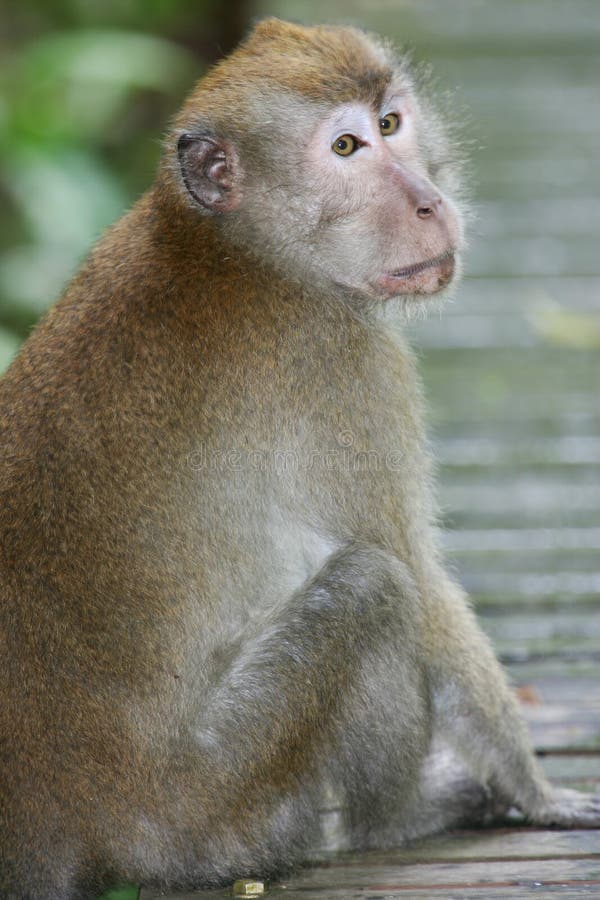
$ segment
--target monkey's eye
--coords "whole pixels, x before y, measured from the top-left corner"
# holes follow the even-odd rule
[[[332,148],[335,153],[341,156],[348,156],[355,152],[358,148],[360,146],[358,140],[350,134],[345,134],[336,139],[336,141],[332,144]]]
[[[379,120],[380,133],[385,136],[395,133],[399,129],[401,121],[400,117],[398,114],[390,112],[384,116]]]

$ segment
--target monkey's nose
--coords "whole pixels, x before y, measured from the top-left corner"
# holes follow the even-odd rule
[[[417,207],[416,211],[417,215],[420,219],[428,219],[434,217],[443,218],[445,213],[444,204],[442,197],[436,194],[417,197]]]

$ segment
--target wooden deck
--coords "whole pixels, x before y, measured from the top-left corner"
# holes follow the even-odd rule
[[[471,112],[479,213],[465,282],[455,302],[438,315],[412,328],[417,346],[421,347],[440,474],[449,558],[475,599],[480,618],[517,685],[536,746],[553,782],[600,791],[600,202],[600,112],[600,5],[583,0],[561,5],[528,0],[434,2],[376,3],[339,4],[339,13],[415,46],[419,57],[432,59],[441,82],[456,87]],[[271,890],[271,896],[311,900],[409,898],[551,898],[600,897],[600,832],[540,830],[515,826],[457,833],[392,852],[345,857],[306,871]],[[322,19],[322,3],[272,2],[268,11],[312,21]],[[159,893],[144,889],[140,900],[157,900]],[[337,5],[330,2],[325,15],[334,20]]]
[[[408,900],[412,898],[430,898],[488,900],[519,900],[530,896],[547,900],[559,896],[563,898],[600,897],[600,853],[594,832],[549,832],[514,829],[473,834],[459,833],[438,841],[416,844],[408,850],[350,858],[309,870],[294,879],[271,888],[268,895],[273,900],[284,898],[299,900],[338,900],[345,898],[360,900]],[[231,891],[207,891],[200,894],[170,894],[168,900],[231,899]],[[140,900],[167,900],[161,893],[147,890],[141,893]]]
[[[598,831],[537,829],[520,825],[502,826],[459,832],[414,843],[398,850],[354,855],[345,854],[302,872],[293,878],[269,887],[269,897],[303,900],[337,900],[343,898],[362,900],[407,900],[411,898],[473,898],[477,900],[518,900],[529,896],[547,900],[554,898],[600,897],[600,837]],[[540,702],[530,720],[535,723],[534,732],[549,749],[542,757],[542,762],[552,780],[565,785],[600,790],[600,750],[587,747],[585,739],[589,727],[588,705],[578,704],[575,695],[567,698],[565,690],[559,702]],[[231,890],[168,894],[144,888],[139,900],[190,900],[231,898]],[[598,732],[600,704],[595,703],[596,736]],[[567,739],[563,747],[557,742]]]

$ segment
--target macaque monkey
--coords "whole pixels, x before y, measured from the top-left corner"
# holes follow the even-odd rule
[[[319,807],[327,785],[342,794],[348,848],[383,847],[515,804],[533,824],[599,827],[600,798],[551,787],[536,764],[513,694],[463,595],[445,571],[438,545],[415,359],[391,320],[405,308],[427,303],[456,276],[463,242],[459,154],[426,101],[417,97],[408,68],[386,45],[352,28],[303,27],[269,19],[200,82],[172,125],[154,186],[104,237],[22,349],[0,384],[0,528],[1,666],[0,897],[27,900],[83,900],[120,881],[186,887],[220,885],[241,876],[269,877],[303,860],[320,841]],[[430,752],[441,736],[461,763],[446,784]]]

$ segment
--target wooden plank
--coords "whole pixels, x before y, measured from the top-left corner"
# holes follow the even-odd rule
[[[298,891],[332,889],[336,890],[361,888],[365,891],[377,892],[418,886],[422,889],[477,884],[484,888],[486,884],[517,885],[528,882],[533,883],[595,880],[600,886],[600,857],[574,859],[567,857],[549,860],[521,859],[505,861],[501,860],[479,859],[467,862],[446,861],[405,865],[398,861],[393,863],[377,865],[371,863],[367,856],[357,858],[353,866],[343,862],[326,868],[314,868],[285,883],[286,893]]]
[[[579,466],[600,467],[600,438],[595,434],[559,434],[552,439],[529,434],[516,436],[509,433],[496,433],[493,437],[484,431],[467,433],[463,430],[460,434],[446,436],[438,440],[436,457],[443,466],[460,468],[469,467],[508,467],[513,471],[517,466],[523,469],[537,467],[560,466],[565,469]]]
[[[408,863],[456,861],[466,862],[489,861],[570,859],[584,858],[592,856],[600,859],[600,833],[594,830],[579,830],[565,831],[541,829],[526,827],[512,827],[510,828],[466,830],[447,835],[416,842],[405,848],[369,854],[369,861],[382,865],[404,865]]]
[[[576,706],[579,698],[588,703],[589,698],[597,697],[599,688],[598,661],[585,657],[566,658],[553,656],[549,658],[536,658],[522,661],[513,660],[505,665],[515,685],[530,685],[543,690],[545,695],[556,698],[565,697],[565,704]]]
[[[600,711],[596,708],[586,708],[583,704],[574,710],[559,704],[547,704],[540,707],[530,707],[523,711],[529,726],[530,732],[534,745],[539,749],[551,750],[562,747],[580,749],[586,747],[598,748],[600,740]]]
[[[501,279],[485,277],[467,276],[461,285],[459,296],[456,301],[445,305],[442,317],[428,317],[414,324],[411,330],[420,337],[432,329],[441,329],[449,319],[466,315],[499,319],[507,315],[527,322],[529,309],[533,301],[543,302],[548,298],[572,311],[598,313],[600,306],[600,275],[590,276],[556,276],[524,277],[508,276]]]
[[[503,567],[506,572],[506,589],[508,594],[511,590],[511,577],[517,578],[514,586],[518,586],[522,576],[539,575],[543,577],[545,571],[548,575],[565,576],[567,588],[571,579],[576,585],[578,577],[584,577],[583,586],[593,587],[596,581],[590,578],[598,573],[596,551],[575,547],[538,550],[531,548],[520,551],[508,548],[475,552],[457,551],[447,553],[458,566],[459,570],[464,570],[470,577],[481,576],[481,584],[485,584],[484,575],[500,574]],[[534,590],[543,591],[545,587],[544,580],[532,582],[527,592],[530,596]],[[596,593],[596,599],[600,601],[600,594]],[[501,583],[497,581],[497,586],[502,587]],[[560,590],[560,580],[558,586]]]
[[[600,894],[600,854],[589,858],[574,859],[566,857],[550,860],[511,859],[507,861],[486,859],[472,862],[452,862],[417,864],[374,865],[367,857],[357,857],[351,864],[347,862],[311,869],[292,879],[271,887],[270,894],[271,898],[290,897],[311,897],[317,900],[350,897],[407,897],[408,892],[418,892],[428,897],[432,891],[447,891],[446,896],[460,895],[467,889],[478,890],[480,898],[487,898],[489,890],[512,889],[514,898],[521,896],[524,890],[548,887],[594,888]],[[187,900],[201,896],[219,898],[231,897],[229,890],[167,894],[150,889],[143,889],[139,900],[154,900],[166,896],[171,900]]]
[[[460,581],[475,599],[478,610],[497,609],[500,604],[508,615],[510,609],[522,608],[526,604],[530,609],[538,608],[545,611],[549,614],[570,604],[574,607],[583,608],[588,607],[592,611],[597,611],[600,592],[600,575],[595,572],[574,572],[562,571],[546,573],[535,569],[521,573],[510,573],[506,574],[501,571],[483,571],[476,573],[463,570],[460,563],[454,560],[455,571],[461,572]]]
[[[489,898],[488,891],[496,888],[516,890],[545,886],[553,889],[571,882],[572,888],[594,887],[600,894],[600,834],[596,831],[554,831],[525,828],[467,831],[416,843],[409,847],[365,854],[345,854],[321,864],[271,888],[270,896],[311,896],[318,900],[350,892],[350,896],[386,895],[407,897],[406,891],[463,890],[470,886],[483,892],[479,896]],[[226,891],[205,891],[196,893],[168,894],[170,900],[202,896],[219,898],[231,895]],[[164,894],[145,888],[139,900],[157,900]]]
[[[526,687],[533,701],[521,703],[522,713],[528,724],[531,736],[536,748],[548,751],[567,748],[585,749],[600,753],[600,690],[598,686],[598,664],[588,661],[569,663],[563,659],[552,658],[510,665],[508,669],[516,686]],[[600,775],[600,756],[598,756],[598,770]]]
[[[494,552],[507,550],[514,553],[526,550],[558,552],[562,550],[575,551],[593,551],[596,562],[598,558],[597,553],[600,549],[600,525],[584,528],[565,527],[561,528],[536,528],[528,529],[520,527],[482,530],[478,529],[464,529],[447,532],[444,536],[444,543],[451,552]],[[600,463],[600,447],[598,447],[598,459]]]
[[[483,894],[481,884],[455,884],[439,889],[426,885],[408,886],[395,890],[386,887],[383,891],[345,890],[291,891],[284,889],[271,889],[267,896],[271,898],[279,898],[287,896],[309,897],[313,900],[340,900],[340,898],[355,898],[359,900],[405,900],[412,898],[443,898],[443,900],[461,900],[461,898],[475,898],[475,900],[518,900],[525,897],[534,896],[539,900],[552,900],[558,896],[563,900],[577,900],[582,897],[599,898],[598,880],[587,881],[577,881],[575,885],[562,882],[558,884],[541,883],[498,885],[487,884]],[[139,900],[196,900],[200,897],[217,900],[230,900],[232,895],[230,890],[177,894],[163,894],[148,890],[142,890]]]
[[[496,5],[468,0],[451,4],[441,2],[392,4],[362,0],[355,5],[363,21],[381,20],[384,27],[396,27],[399,41],[411,40],[418,46],[429,46],[438,58],[456,59],[456,70],[460,74],[473,58],[478,63],[469,80],[475,85],[498,85],[496,104],[509,106],[508,100],[525,94],[524,85],[541,87],[563,79],[571,70],[568,60],[572,58],[572,69],[586,73],[581,57],[587,61],[596,50],[598,38],[598,20],[592,0],[579,0],[564,9],[559,5],[552,5],[550,10],[538,0],[508,0]],[[303,15],[307,21],[312,17],[334,19],[336,15],[347,15],[348,6],[336,0],[331,0],[324,13],[322,5],[312,0],[278,0],[277,9],[291,15]],[[497,124],[497,129],[513,134],[508,108],[506,114]],[[503,97],[500,87],[514,78],[514,86],[509,98]],[[554,114],[554,134],[560,133]],[[490,106],[481,110],[489,115]]]
[[[598,272],[597,251],[597,238],[588,235],[568,240],[556,236],[544,235],[526,237],[522,236],[512,236],[507,233],[504,237],[492,240],[488,237],[473,241],[473,253],[470,265],[470,272],[475,275],[492,275],[500,277],[506,274],[531,276],[538,274],[571,275],[575,274],[595,276]]]
[[[447,527],[458,529],[467,528],[487,529],[496,527],[515,526],[515,510],[519,509],[519,524],[523,527],[559,527],[567,521],[575,527],[586,527],[598,524],[600,504],[600,481],[595,477],[590,477],[590,473],[579,470],[573,478],[552,471],[518,474],[509,472],[501,479],[496,472],[492,480],[472,471],[464,473],[455,473],[452,481],[443,483],[441,494],[442,507],[446,512]],[[596,589],[600,592],[600,580]]]
[[[550,752],[540,756],[540,761],[547,776],[553,782],[577,789],[591,792],[600,793],[600,748],[594,753],[590,752],[585,755],[577,755],[577,751],[566,753],[556,753]]]
[[[497,607],[493,613],[488,612],[480,615],[479,619],[485,631],[491,638],[498,654],[513,659],[528,659],[535,656],[566,655],[583,655],[587,653],[600,661],[600,603],[597,608],[570,609],[566,606],[561,610],[550,612],[546,610],[526,610],[520,613],[511,608],[509,612]],[[600,707],[600,689],[596,704]]]

